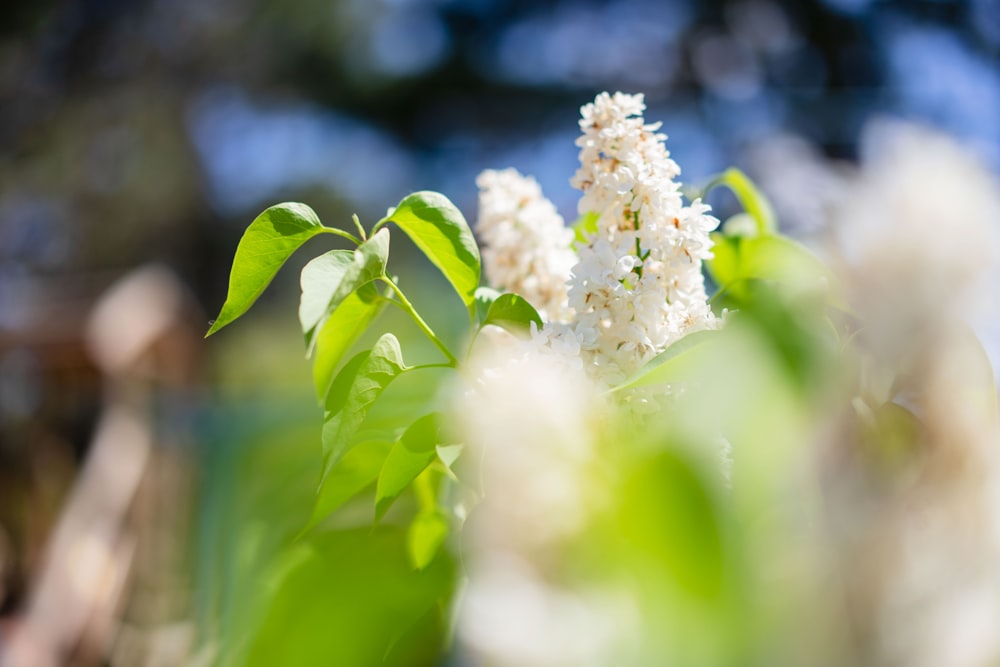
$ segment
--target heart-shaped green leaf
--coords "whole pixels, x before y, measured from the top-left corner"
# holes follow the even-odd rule
[[[269,284],[285,261],[304,243],[311,238],[328,230],[320,222],[314,211],[306,205],[298,203],[282,203],[269,208],[259,215],[246,230],[238,245],[231,271],[227,297],[218,317],[212,324],[206,336],[211,335],[241,316],[249,309]]]
[[[472,233],[461,212],[445,197],[439,193],[423,191],[411,194],[402,200],[383,222],[392,221],[412,239],[414,243],[443,274],[458,294],[469,311],[470,317],[474,317],[474,295],[480,279],[481,265],[479,250]]]

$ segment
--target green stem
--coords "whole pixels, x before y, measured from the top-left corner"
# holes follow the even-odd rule
[[[373,227],[371,231],[371,235],[373,235],[383,226],[388,223],[392,221],[390,217],[386,217],[377,222]]]
[[[422,318],[411,303],[396,284],[387,276],[383,276],[379,278],[388,285],[395,294],[399,301],[391,300],[408,313],[422,331],[438,348],[445,356],[448,360],[451,366],[458,366],[458,360],[441,340],[437,336],[429,326]]]
[[[456,367],[449,363],[438,363],[436,364],[423,364],[409,367],[407,370],[411,371],[418,370],[440,368],[445,368],[452,369]]]
[[[355,225],[359,232],[360,236],[362,240],[367,240],[363,226],[362,226],[358,217],[356,214],[352,215],[352,219]]]
[[[352,241],[357,245],[359,245],[363,242],[361,240],[348,232],[336,228],[328,227],[323,226],[323,230],[324,232],[333,234]]]

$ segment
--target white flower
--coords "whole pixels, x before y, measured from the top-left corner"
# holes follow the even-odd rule
[[[681,172],[664,145],[665,136],[656,132],[660,124],[646,124],[641,115],[645,107],[642,95],[602,94],[581,109],[580,168],[571,182],[583,191],[578,211],[598,214],[597,231],[579,251],[579,260],[572,270],[568,294],[569,306],[576,312],[569,326],[579,345],[588,371],[607,385],[617,384],[686,333],[718,325],[707,303],[701,268],[703,260],[712,257],[709,233],[719,222],[708,214],[709,207],[698,200],[685,207],[675,178]]]
[[[998,258],[998,232],[1000,228],[1000,189],[991,173],[950,138],[917,126],[883,121],[867,130],[864,145],[866,159],[860,172],[850,184],[834,217],[834,231],[840,242],[840,254],[847,267],[843,274],[852,302],[866,323],[866,338],[888,357],[914,352],[913,345],[927,345],[956,320],[988,308],[992,291],[984,278]]]
[[[456,396],[455,414],[465,441],[482,450],[484,501],[476,510],[486,534],[474,533],[480,544],[493,543],[528,553],[577,532],[586,522],[589,509],[596,500],[588,490],[603,414],[599,391],[583,371],[573,337],[560,337],[558,333],[542,333],[533,327],[533,339],[494,347],[482,345],[468,367],[467,380]]]
[[[567,305],[567,281],[576,258],[570,247],[573,236],[551,202],[545,198],[536,179],[522,175],[512,168],[501,171],[488,170],[481,173],[476,182],[480,189],[477,231],[483,244],[482,257],[487,281],[495,288],[519,294],[533,304],[545,321],[566,321],[572,314]]]

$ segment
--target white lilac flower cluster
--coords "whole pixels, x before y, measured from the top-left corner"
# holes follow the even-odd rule
[[[580,167],[571,182],[584,193],[578,205],[580,214],[596,216],[596,230],[588,236],[569,272],[562,276],[568,283],[566,307],[556,309],[548,302],[536,302],[547,310],[572,314],[566,323],[552,317],[535,337],[535,346],[545,352],[564,350],[579,356],[590,375],[606,385],[617,384],[686,333],[718,324],[708,305],[702,273],[702,261],[712,256],[709,232],[719,224],[700,199],[684,206],[676,176],[681,172],[664,145],[665,135],[657,133],[660,124],[646,124],[642,116],[645,107],[642,95],[600,93],[594,102],[581,108]],[[484,259],[487,275],[503,275],[503,289],[528,281],[516,271],[536,266],[544,267],[543,282],[550,283],[558,277],[554,270],[567,264],[562,253],[548,261],[537,258],[551,246],[524,247],[536,242],[531,236],[520,240],[498,234],[493,230],[512,230],[543,215],[525,216],[525,210],[555,211],[535,187],[521,189],[526,199],[499,203],[504,189],[497,186],[498,172],[486,172],[479,180],[482,189],[480,233],[485,242]],[[508,258],[519,253],[532,260],[516,262]],[[555,237],[548,231],[541,237],[548,241]],[[547,226],[554,217],[548,214],[544,219]]]
[[[570,247],[573,235],[551,201],[545,198],[537,181],[532,177],[522,175],[513,169],[483,171],[476,180],[480,191],[477,230],[483,243],[482,258],[488,283],[498,289],[519,294],[532,303],[546,321],[568,321],[573,315],[568,305],[567,279],[577,258]]]

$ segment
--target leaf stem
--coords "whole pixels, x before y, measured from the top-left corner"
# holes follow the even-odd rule
[[[423,332],[445,356],[453,367],[458,365],[458,360],[438,337],[418,313],[414,307],[393,280],[384,275],[379,279],[386,283],[395,294],[399,301],[389,300],[396,304],[409,314],[414,321]]]
[[[322,228],[325,233],[330,233],[352,241],[357,245],[361,245],[362,240],[356,237],[348,232],[341,230],[337,228],[327,227],[325,226]]]
[[[439,363],[435,364],[422,364],[408,367],[407,370],[410,371],[427,369],[442,368],[455,368],[454,364],[446,363]]]

